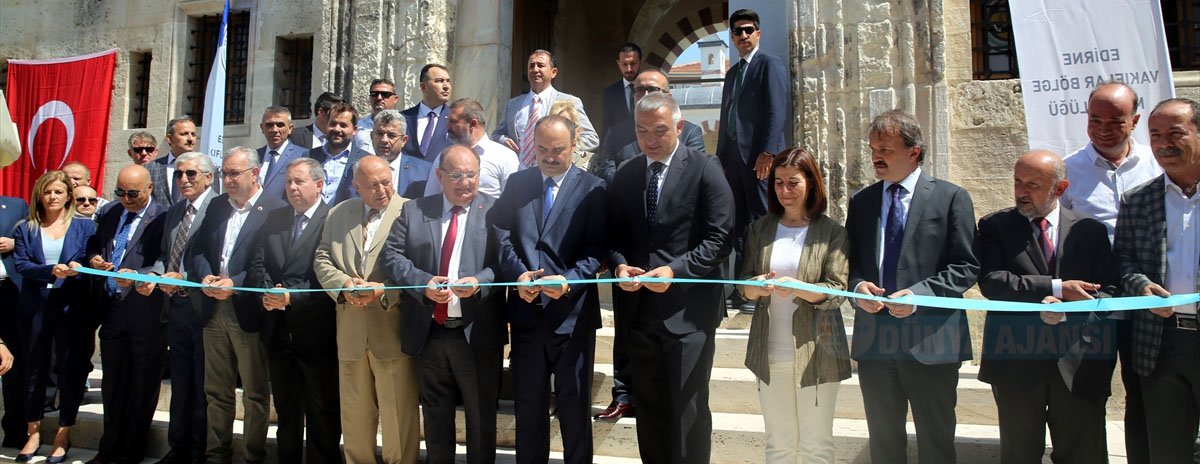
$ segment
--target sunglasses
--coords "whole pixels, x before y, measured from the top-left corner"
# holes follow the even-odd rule
[[[74,200],[79,205],[90,204],[95,205],[99,203],[99,199],[94,197],[89,198],[83,197],[79,197]]]
[[[750,35],[757,31],[757,27],[753,26],[743,26],[739,27],[735,27],[731,29],[731,33],[733,36],[746,35]]]
[[[141,147],[130,147],[130,151],[141,154],[146,154],[154,152],[156,149],[156,147],[150,146],[148,147],[145,146]]]
[[[368,94],[373,98],[378,98],[387,99],[397,95],[393,92],[383,91],[372,91]]]
[[[118,188],[113,192],[116,197],[127,197],[130,199],[137,199],[142,192],[139,190],[126,190]]]
[[[196,170],[175,170],[172,176],[176,179],[179,179],[186,175],[189,180],[195,180],[196,177],[201,174],[207,174],[207,172],[203,172]]]

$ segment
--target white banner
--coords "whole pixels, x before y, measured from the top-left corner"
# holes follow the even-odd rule
[[[200,132],[200,151],[210,156],[214,165],[219,169],[222,163],[224,119],[227,43],[229,1],[226,0],[222,17],[217,49],[207,82],[203,112],[203,125]]]
[[[1175,95],[1159,0],[1019,0],[1009,2],[1023,96],[1030,149],[1050,149],[1065,157],[1089,142],[1086,131],[1088,95],[1097,85],[1109,81],[1122,82],[1131,86],[1139,96],[1139,112],[1144,115],[1133,136],[1140,143],[1148,143],[1147,114],[1157,102]]]

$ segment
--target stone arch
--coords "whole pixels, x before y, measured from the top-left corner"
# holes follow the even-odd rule
[[[728,2],[708,0],[666,0],[655,2],[646,2],[638,13],[630,34],[630,41],[643,44],[646,65],[660,67],[667,73],[677,57],[692,44],[707,36],[727,29]]]

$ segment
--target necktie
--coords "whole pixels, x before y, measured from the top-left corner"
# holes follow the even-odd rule
[[[881,285],[888,294],[899,290],[897,283],[897,267],[900,255],[901,244],[904,233],[904,224],[905,214],[901,200],[905,190],[900,184],[893,184],[887,189],[890,197],[889,209],[884,231],[884,246],[881,270]]]
[[[520,154],[522,164],[527,167],[533,166],[535,160],[534,153],[534,141],[533,143],[534,128],[540,117],[540,97],[534,95],[532,99],[524,132],[521,136]]]
[[[381,212],[377,209],[373,208],[368,211],[362,224],[362,239],[363,261],[360,266],[365,276],[371,272],[366,267],[367,253],[370,248],[370,224],[374,218],[378,217]]]
[[[168,272],[179,272],[182,255],[186,245],[188,233],[196,211],[195,207],[189,203],[186,208],[185,215],[177,228],[173,237],[169,260],[166,270]]]
[[[546,178],[544,184],[545,183],[543,209],[543,217],[544,221],[548,219],[550,213],[553,205],[554,199],[553,190],[555,187],[555,183],[553,178]]]
[[[267,160],[267,164],[265,167],[263,177],[260,181],[260,185],[264,183],[274,175],[278,168],[278,160],[279,152],[272,150],[268,153]]]
[[[125,253],[128,240],[128,234],[130,226],[137,216],[135,213],[125,212],[123,220],[118,230],[115,240],[114,248],[111,257],[111,261],[118,269]],[[114,295],[117,290],[117,284],[113,278],[108,278],[106,282],[106,289],[109,295]]]
[[[1032,221],[1039,231],[1038,238],[1039,245],[1048,268],[1052,275],[1054,272],[1054,244],[1049,235],[1049,222],[1043,217],[1038,217]]]
[[[438,275],[444,276],[448,276],[451,259],[457,234],[458,224],[458,216],[464,209],[460,206],[454,206],[451,211],[448,228],[442,243]],[[433,316],[435,320],[439,325],[443,325],[448,316],[448,304],[442,303],[436,303]]]
[[[307,216],[303,213],[296,213],[294,220],[294,224],[292,232],[291,244],[297,242],[304,229],[306,224],[308,220]]]
[[[648,223],[652,225],[655,223],[659,197],[659,186],[661,178],[661,174],[667,165],[656,161],[649,165],[652,171],[652,175],[648,183],[646,193],[646,207]]]
[[[635,106],[634,91],[634,87],[632,83],[626,85],[627,90],[628,102],[627,102],[629,109],[631,115],[634,111]]]
[[[739,61],[734,71],[735,77],[733,89],[731,93],[727,116],[725,120],[727,124],[725,129],[728,136],[735,137],[736,133],[737,103],[741,93],[744,80],[744,72],[747,65],[745,59]]]
[[[420,143],[419,150],[426,159],[431,159],[430,154],[428,153],[432,138],[433,138],[433,133],[437,123],[437,113],[430,111],[427,117],[427,123]]]

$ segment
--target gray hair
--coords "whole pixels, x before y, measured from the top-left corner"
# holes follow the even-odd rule
[[[487,121],[485,112],[480,102],[471,98],[461,98],[450,104],[450,111],[461,108],[461,114],[468,120],[476,120],[480,126],[486,128]]]
[[[191,122],[194,126],[195,124],[194,120],[189,116],[185,115],[174,118],[168,121],[166,131],[166,135],[174,135],[175,125],[181,122]]]
[[[147,140],[153,145],[157,145],[157,139],[150,133],[146,131],[137,131],[130,135],[128,142],[128,146],[132,147],[134,140]]]
[[[263,115],[263,119],[265,119],[267,115],[277,115],[281,114],[287,117],[289,121],[293,118],[290,110],[286,107],[282,106],[270,106],[264,110]]]
[[[260,161],[256,151],[250,148],[242,146],[237,146],[228,150],[224,157],[222,159],[223,161],[233,157],[240,153],[245,154],[248,162],[249,168],[257,168],[261,167]]]
[[[447,156],[451,150],[458,149],[462,149],[473,154],[478,164],[481,160],[479,154],[474,151],[471,147],[464,144],[451,144],[442,150],[442,151],[438,156],[438,164],[437,168],[440,169],[445,170],[444,168]]]
[[[899,109],[895,109],[883,113],[875,117],[869,127],[869,134],[888,135],[898,135],[902,140],[906,148],[917,147],[919,151],[918,158],[918,164],[924,161],[926,147],[922,135],[921,128],[912,114]]]
[[[1192,113],[1190,119],[1190,121],[1194,129],[1200,130],[1200,102],[1187,98],[1178,97],[1174,98],[1169,98],[1158,103],[1150,113],[1151,117],[1165,107],[1174,104],[1183,104],[1188,105]]]
[[[400,131],[401,135],[406,133],[407,125],[401,113],[394,109],[384,109],[374,116],[373,121],[376,126],[385,125],[390,125],[399,122]]]
[[[656,112],[663,108],[668,108],[671,114],[673,124],[677,124],[682,120],[682,116],[680,108],[678,104],[670,94],[663,92],[656,92],[645,95],[636,103],[635,114],[651,112]]]
[[[214,169],[211,158],[205,154],[192,151],[194,152],[187,152],[175,158],[174,166],[177,170],[180,165],[193,161],[198,161],[200,170],[201,172],[212,173]]]
[[[326,178],[323,166],[321,163],[312,158],[306,157],[302,157],[293,160],[287,164],[285,172],[297,166],[307,166],[309,170],[312,181],[320,181],[324,182]]]

